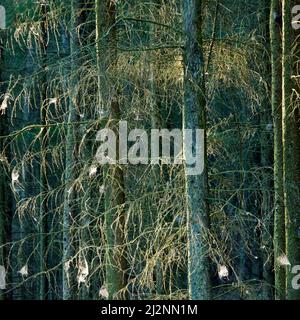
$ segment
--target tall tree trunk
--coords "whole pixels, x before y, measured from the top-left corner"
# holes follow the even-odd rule
[[[5,198],[6,191],[9,187],[6,180],[5,169],[5,154],[3,148],[4,145],[3,138],[0,138],[0,268],[5,267],[4,247],[5,241],[6,236],[5,235],[6,208],[6,196]],[[5,135],[5,129],[6,125],[5,124],[7,120],[6,116],[3,110],[0,113],[0,137]],[[3,292],[3,288],[0,288],[0,300],[3,300],[5,296]],[[2,38],[0,40],[1,46],[3,43]],[[2,58],[2,50],[0,50],[0,55]],[[3,280],[4,279],[0,279],[1,285]],[[1,92],[2,95],[5,92]],[[0,274],[0,277],[4,275]],[[0,36],[2,36],[1,32]],[[4,98],[5,100],[5,95]],[[0,272],[1,273],[2,269]]]
[[[75,82],[76,66],[76,58],[78,47],[78,37],[76,28],[78,24],[77,18],[79,6],[78,1],[70,1],[67,8],[70,8],[71,29],[69,41],[70,49],[70,68],[67,69],[71,73],[69,78],[68,87],[68,93],[69,91],[67,114],[68,114],[65,159],[65,182],[66,186],[64,194],[63,230],[63,300],[75,299],[75,274],[74,247],[75,243],[74,238],[74,221],[76,218],[77,209],[76,202],[76,189],[75,185],[76,173],[76,165],[78,149],[76,130],[76,122],[78,122],[77,101],[76,93],[78,84]]]
[[[208,192],[207,169],[207,162],[205,158],[204,172],[198,175],[190,175],[186,174],[186,190],[187,212],[188,234],[188,277],[189,293],[190,299],[197,300],[207,300],[211,298],[210,264],[208,254],[208,245],[207,240],[209,224],[209,212],[207,198]],[[183,117],[184,129],[190,129],[195,130],[200,128],[206,130],[206,107],[203,54],[202,41],[202,1],[198,0],[190,0],[184,1],[183,12],[184,17],[185,45],[185,49],[184,62],[185,66],[184,83],[184,102]],[[195,152],[196,146],[195,137],[192,138],[193,149]],[[206,159],[206,142],[205,140],[204,156]],[[186,164],[186,170],[190,167]]]
[[[274,246],[275,280],[275,297],[280,300],[285,299],[285,268],[279,264],[278,258],[284,254],[285,254],[285,227],[284,204],[283,175],[283,157],[282,134],[282,89],[281,38],[281,26],[275,18],[281,15],[281,6],[279,0],[272,0],[271,4],[270,21],[271,58],[272,74],[272,108],[274,132],[274,183],[275,193],[274,200],[275,204],[274,219]]]
[[[127,282],[126,272],[127,268],[125,236],[125,190],[123,171],[121,167],[117,165],[110,165],[105,174],[106,203],[105,214],[105,225],[107,246],[106,257],[106,284],[110,299],[127,299],[127,294],[126,288]],[[115,69],[117,65],[117,41],[116,18],[116,3],[112,0],[96,0],[96,13],[97,55],[99,87],[98,86],[99,96],[99,102],[102,108],[110,106],[109,112],[113,130],[117,129],[116,127],[121,118],[121,113],[117,95],[117,90],[112,88],[107,88],[103,81],[111,83],[107,68]],[[119,141],[117,141],[117,150],[119,150]],[[110,91],[111,97],[108,96]],[[104,76],[104,81],[101,80]]]
[[[39,205],[40,203],[39,222],[39,271],[40,275],[39,284],[39,290],[38,294],[39,300],[46,300],[47,290],[47,279],[46,275],[47,265],[47,258],[46,254],[47,250],[47,243],[46,239],[47,235],[47,215],[48,211],[46,194],[48,190],[47,169],[47,156],[48,136],[46,128],[41,132],[40,139],[40,198]],[[41,53],[43,57],[44,69],[47,70],[47,53],[48,43],[47,36],[48,32],[47,27],[47,19],[48,9],[46,4],[41,4],[42,34]],[[41,92],[41,99],[40,103],[41,107],[40,116],[40,121],[42,125],[46,125],[47,119],[47,107],[46,102],[47,88],[46,90],[47,83],[47,79],[46,75],[43,75],[40,85],[42,87]]]
[[[298,81],[293,76],[295,71],[296,63],[296,50],[300,49],[298,44],[293,42],[296,40],[295,33],[291,25],[292,15],[292,6],[297,4],[296,1],[283,0],[282,4],[283,18],[283,61],[282,65],[283,95],[282,103],[283,107],[283,156],[284,178],[285,211],[286,229],[286,253],[291,266],[300,265],[300,208],[299,204],[300,194],[300,154],[299,107],[297,103],[299,104],[297,96],[293,91],[299,89],[295,85],[294,81]],[[300,290],[295,290],[292,286],[292,280],[295,275],[289,270],[287,270],[286,284],[287,288],[287,299],[292,300],[296,300],[300,299]]]
[[[261,244],[262,251],[263,285],[263,300],[274,300],[274,273],[273,262],[274,258],[273,251],[273,201],[274,199],[271,191],[273,188],[273,181],[272,176],[273,172],[272,168],[273,162],[273,144],[269,142],[272,138],[272,131],[270,125],[272,122],[272,104],[270,104],[269,95],[264,96],[264,92],[270,88],[267,84],[271,83],[270,65],[269,61],[270,47],[270,42],[267,40],[260,55],[263,62],[261,67],[259,70],[264,80],[262,83],[261,90],[262,101],[260,119],[261,128],[260,143],[261,165],[263,169],[262,174],[262,187],[261,210],[263,225]],[[260,33],[263,39],[269,40],[270,26],[269,28],[270,14],[270,0],[265,0],[260,2],[261,20],[260,19],[261,29]]]
[[[6,242],[5,228],[7,219],[6,218],[7,211],[6,208],[6,199],[5,195],[9,186],[7,182],[5,171],[5,156],[4,152],[0,154],[0,187],[0,268],[5,268],[4,246]],[[7,121],[6,116],[0,113],[0,136],[5,136],[5,121]],[[3,300],[5,296],[3,289],[4,288],[0,288],[0,300]],[[0,152],[2,152],[4,143],[0,137]],[[0,279],[1,284],[4,279]],[[0,277],[4,275],[0,274]],[[1,273],[2,269],[0,272]]]

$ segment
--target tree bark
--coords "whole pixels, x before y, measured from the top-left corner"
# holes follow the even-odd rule
[[[280,0],[272,0],[271,4],[270,19],[270,31],[271,53],[272,81],[272,93],[271,91],[274,138],[274,186],[275,190],[274,200],[275,204],[274,215],[274,247],[275,291],[275,298],[279,300],[285,299],[285,268],[279,264],[278,259],[281,255],[285,254],[285,227],[284,204],[283,175],[283,157],[282,134],[282,77],[281,30],[281,26],[276,22],[276,17],[281,14]]]
[[[126,218],[125,203],[125,195],[124,174],[122,168],[117,165],[110,165],[105,172],[105,189],[106,193],[105,216],[106,244],[107,248],[106,253],[106,284],[110,299],[128,299],[126,287],[127,283],[126,269],[127,271],[125,223]],[[105,106],[109,108],[110,120],[114,131],[121,118],[121,112],[116,90],[106,85],[111,83],[107,68],[115,69],[117,65],[117,41],[116,18],[116,3],[112,0],[96,0],[96,32],[98,75],[98,92],[100,109],[102,110]],[[119,143],[117,140],[117,150],[119,150]],[[109,91],[112,95],[109,99]]]
[[[188,282],[190,299],[195,300],[209,300],[211,296],[210,265],[208,254],[208,250],[209,246],[207,242],[209,223],[209,211],[207,198],[208,192],[207,169],[207,162],[205,158],[205,167],[203,173],[196,175],[186,175],[186,192],[188,235]],[[206,130],[206,104],[204,74],[204,63],[202,43],[202,1],[198,0],[184,1],[183,11],[185,39],[184,66],[185,66],[184,77],[184,98],[183,121],[184,129],[202,129]],[[195,142],[193,137],[193,148],[195,151]],[[206,159],[206,144],[205,146],[204,156]],[[186,171],[188,167],[186,164]]]
[[[74,255],[75,251],[74,230],[74,221],[75,221],[78,209],[76,203],[77,199],[75,183],[76,175],[76,166],[78,151],[78,144],[76,130],[76,122],[78,122],[79,118],[77,110],[77,100],[76,93],[78,85],[75,80],[76,68],[76,58],[78,47],[78,35],[76,29],[78,22],[77,18],[79,6],[78,1],[71,1],[68,3],[70,10],[71,28],[69,41],[70,57],[70,66],[68,69],[70,73],[69,82],[67,86],[69,94],[67,112],[68,117],[67,122],[66,151],[65,149],[65,184],[64,201],[63,224],[63,299],[66,300],[75,299],[75,266]]]
[[[6,199],[5,195],[9,186],[7,182],[5,171],[5,163],[4,159],[5,154],[0,154],[0,159],[1,157],[0,164],[0,265],[1,267],[5,267],[5,255],[4,246],[6,242],[5,228],[6,224],[6,216],[7,212],[6,207]],[[5,126],[6,116],[0,114],[0,136],[4,136],[5,132]],[[0,289],[0,300],[3,300],[5,297],[4,291]],[[0,143],[0,149],[2,152],[3,148],[3,141],[1,138]]]

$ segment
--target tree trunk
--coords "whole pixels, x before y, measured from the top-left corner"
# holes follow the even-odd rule
[[[274,183],[275,193],[274,200],[275,204],[274,217],[274,247],[275,279],[275,298],[281,300],[285,299],[285,268],[278,263],[278,258],[284,254],[285,254],[285,228],[284,205],[283,174],[283,158],[282,135],[282,89],[281,40],[281,26],[277,22],[275,18],[281,14],[280,0],[272,0],[271,4],[270,21],[271,62],[272,70],[272,108],[274,132]]]
[[[105,172],[105,189],[106,193],[105,224],[107,246],[106,257],[106,284],[110,299],[127,299],[127,293],[126,288],[127,282],[127,278],[126,274],[127,266],[126,254],[125,215],[125,190],[123,171],[121,167],[117,165],[111,165]],[[96,19],[98,79],[99,102],[102,112],[104,107],[110,106],[109,111],[112,129],[116,131],[116,127],[121,118],[121,113],[116,90],[112,87],[108,88],[107,83],[112,83],[107,70],[108,67],[114,70],[117,65],[117,41],[116,18],[116,5],[114,0],[96,0]],[[117,150],[119,150],[119,143],[117,140]],[[109,99],[109,92],[111,96]]]
[[[208,254],[208,250],[209,246],[207,242],[209,223],[209,212],[207,198],[208,192],[207,169],[207,162],[205,158],[204,170],[201,174],[195,175],[190,175],[186,174],[186,192],[187,212],[188,234],[188,275],[189,295],[191,300],[209,300],[211,297],[210,264]],[[183,117],[184,129],[202,129],[206,130],[206,103],[205,92],[203,50],[202,45],[202,1],[198,0],[184,1],[183,13],[184,17],[185,45],[185,49],[184,62],[185,66],[184,85],[184,102]],[[193,150],[195,150],[196,141],[193,136]],[[206,159],[206,143],[205,141],[204,156]],[[186,163],[186,172],[189,167]]]
[[[5,163],[4,159],[5,155],[0,153],[0,206],[0,268],[6,267],[5,266],[4,246],[6,242],[5,230],[7,209],[6,211],[6,200],[7,200],[5,195],[9,186],[7,182],[5,171]],[[0,136],[5,136],[5,121],[7,121],[6,116],[0,113]],[[0,288],[0,300],[3,300],[5,296],[3,289],[4,288]],[[0,152],[2,152],[3,148],[3,141],[1,138],[0,143]],[[2,275],[0,273],[0,278]],[[1,278],[0,281],[1,283]]]
[[[76,188],[75,184],[76,174],[76,165],[78,149],[76,130],[76,123],[79,119],[77,109],[77,96],[76,98],[77,85],[74,74],[76,74],[76,59],[78,47],[78,37],[76,29],[78,20],[77,17],[79,6],[78,1],[68,3],[70,6],[71,29],[69,41],[70,51],[70,68],[68,68],[70,73],[69,80],[67,87],[69,92],[67,115],[68,113],[65,158],[65,184],[64,201],[63,224],[63,300],[75,299],[75,274],[74,247],[75,243],[74,238],[74,221],[76,218],[77,211],[76,200]]]
[[[260,122],[261,126],[260,145],[260,152],[261,156],[260,161],[263,169],[261,178],[262,180],[261,214],[263,225],[261,240],[262,256],[263,282],[263,294],[262,298],[265,300],[274,300],[274,267],[273,242],[273,229],[274,225],[273,216],[273,207],[274,199],[271,191],[273,188],[273,172],[272,168],[273,164],[273,144],[270,142],[273,136],[273,133],[270,126],[272,123],[272,104],[270,104],[269,95],[265,95],[265,90],[269,90],[270,87],[267,85],[271,83],[270,64],[270,58],[269,60],[270,48],[269,35],[270,29],[269,25],[270,17],[270,0],[259,1],[262,15],[260,21],[262,26],[260,33],[263,38],[268,40],[263,47],[262,51],[258,51],[263,62],[259,70],[264,80],[262,83],[260,94],[263,97],[261,105]]]
[[[48,135],[46,129],[41,132],[40,143],[40,198],[39,203],[40,207],[39,218],[39,271],[40,275],[38,296],[39,300],[46,300],[47,290],[47,279],[46,275],[47,267],[47,247],[46,249],[47,243],[46,239],[47,237],[47,217],[48,211],[46,194],[48,190],[47,167],[47,153],[48,139]],[[42,56],[43,56],[44,70],[47,70],[47,50],[48,46],[47,37],[48,30],[47,29],[47,19],[48,9],[46,5],[42,3],[41,7],[42,31],[42,43],[40,43]],[[42,88],[40,103],[41,107],[40,116],[40,121],[42,125],[46,125],[47,111],[46,99],[47,93],[47,76],[43,75],[40,84]]]

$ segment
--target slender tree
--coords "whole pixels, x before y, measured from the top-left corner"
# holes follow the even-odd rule
[[[281,6],[279,0],[272,0],[270,14],[270,33],[271,55],[272,77],[272,109],[274,133],[274,185],[275,191],[274,200],[275,204],[274,217],[274,245],[275,279],[276,299],[285,299],[285,268],[279,264],[278,258],[284,254],[285,254],[285,228],[284,205],[283,174],[283,158],[282,135],[282,87],[281,40],[281,25],[278,18],[281,16]]]
[[[209,214],[207,198],[208,194],[207,167],[207,162],[205,158],[205,167],[202,173],[198,175],[190,175],[186,174],[186,192],[187,212],[188,234],[188,282],[190,299],[197,300],[207,300],[211,298],[210,265],[208,254],[208,245],[207,241],[209,224]],[[201,129],[206,130],[206,104],[204,74],[204,65],[202,35],[202,1],[193,0],[184,1],[183,12],[185,39],[184,60],[185,71],[184,72],[184,100],[183,117],[184,129]],[[193,137],[192,145],[195,152],[196,146],[195,137]],[[206,159],[206,146],[204,146],[204,156]]]
[[[41,131],[40,146],[40,200],[39,233],[39,273],[40,271],[39,291],[38,295],[40,300],[45,300],[47,293],[47,278],[45,273],[47,268],[47,259],[46,255],[47,249],[46,232],[47,234],[47,211],[48,211],[46,194],[48,190],[47,167],[47,157],[44,155],[48,145],[48,136],[45,129]],[[48,32],[47,27],[47,17],[49,8],[48,8],[46,3],[41,3],[41,7],[42,35],[40,44],[42,57],[45,70],[47,65]],[[42,125],[46,125],[47,119],[47,113],[46,94],[47,77],[44,74],[39,85],[42,87],[40,95],[40,102],[41,106],[40,119]]]
[[[127,281],[126,270],[127,270],[125,226],[126,215],[125,206],[125,195],[124,174],[122,168],[117,165],[112,165],[105,171],[105,185],[106,193],[105,218],[106,244],[107,248],[106,253],[106,284],[110,299],[127,299],[126,289]],[[121,112],[116,88],[108,88],[106,83],[112,83],[109,77],[108,68],[115,70],[117,65],[117,38],[116,15],[116,3],[112,0],[96,0],[96,33],[97,51],[99,104],[109,112],[112,129],[115,130],[117,125],[121,118]],[[117,141],[117,150],[119,150],[119,141]]]
[[[272,300],[274,296],[274,270],[273,241],[273,228],[274,224],[273,217],[273,203],[274,199],[271,191],[273,187],[272,171],[273,159],[273,145],[270,141],[273,133],[270,124],[272,124],[272,102],[270,105],[270,96],[266,95],[262,100],[260,118],[261,130],[260,143],[261,166],[263,167],[262,176],[262,187],[261,212],[264,225],[262,232],[262,237],[261,246],[263,250],[262,254],[263,266],[263,300]],[[270,0],[259,1],[261,14],[260,25],[261,23],[260,33],[267,41],[263,47],[262,45],[262,52],[259,52],[263,63],[259,67],[259,71],[264,79],[262,87],[263,91],[271,89],[270,61],[269,57],[270,51],[270,39],[269,35],[270,31]],[[262,92],[261,96],[264,96]]]
[[[78,48],[78,36],[77,31],[78,19],[79,1],[69,1],[67,7],[70,11],[71,29],[69,38],[70,66],[68,69],[70,73],[69,81],[67,87],[69,94],[67,101],[67,130],[65,156],[65,183],[63,220],[63,300],[75,299],[74,267],[75,269],[74,252],[75,247],[74,238],[74,223],[77,213],[76,200],[76,191],[75,182],[77,174],[76,169],[76,165],[78,150],[78,144],[76,130],[76,123],[79,119],[76,92],[78,84],[75,83],[76,79],[76,59]]]
[[[6,198],[5,196],[7,188],[9,187],[6,180],[5,167],[5,155],[0,153],[0,159],[1,157],[0,166],[0,264],[1,268],[5,266],[4,246],[6,242],[5,240],[6,238],[5,232],[6,220],[6,216],[7,212],[6,207]],[[4,122],[6,118],[4,114],[0,114],[0,136],[4,136],[5,130],[5,122]],[[5,296],[3,292],[1,287],[0,292],[0,300],[4,299]],[[3,140],[0,140],[0,150],[3,150]]]
[[[9,186],[8,185],[6,180],[5,167],[5,154],[2,153],[4,144],[2,139],[0,139],[0,196],[0,267],[4,267],[5,258],[4,253],[5,237],[6,239],[5,232],[5,228],[6,214],[7,212],[6,207],[6,203],[5,192]],[[6,109],[0,111],[0,136],[5,136],[5,122],[7,121],[5,113]],[[3,300],[5,296],[1,287],[0,292],[0,300]],[[2,32],[0,29],[0,43],[2,43]],[[5,96],[1,104],[6,103]]]

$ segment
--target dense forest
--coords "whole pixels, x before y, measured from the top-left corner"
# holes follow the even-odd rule
[[[0,25],[0,300],[300,300],[300,37],[299,7],[296,0],[7,0],[1,0]],[[160,155],[154,161],[146,161],[151,146]],[[201,170],[193,173],[190,158],[199,159]],[[144,139],[151,133],[157,133],[158,145]],[[122,124],[129,134],[126,144],[119,131]],[[170,157],[165,159],[159,152],[169,151]],[[99,161],[110,158],[115,155],[118,161]],[[181,140],[174,134],[184,131]],[[182,155],[183,161],[176,161],[178,153]],[[171,145],[166,144],[168,132]],[[129,151],[124,155],[124,143]],[[125,160],[130,153],[132,162]]]

